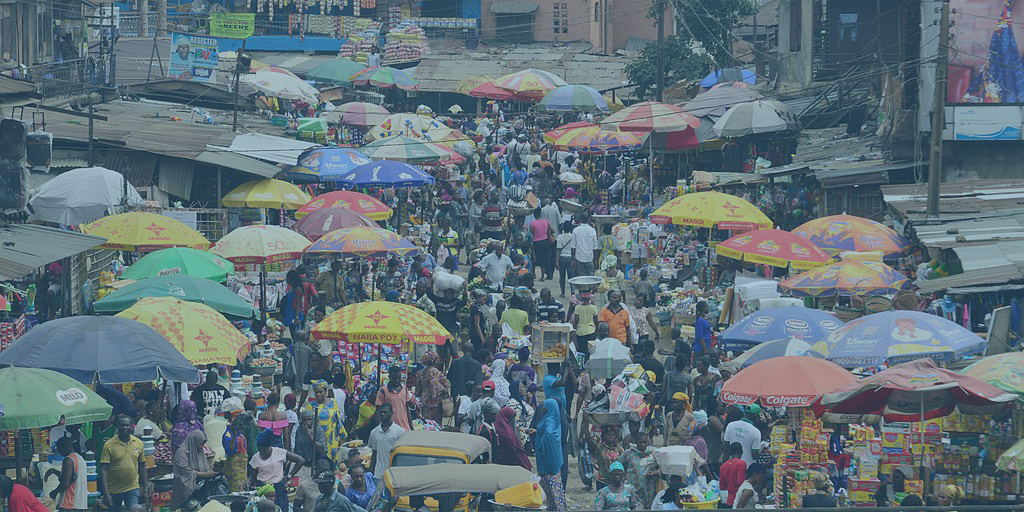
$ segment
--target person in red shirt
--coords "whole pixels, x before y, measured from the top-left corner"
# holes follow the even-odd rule
[[[731,509],[739,489],[746,478],[746,474],[747,464],[741,459],[743,451],[742,446],[739,442],[733,442],[729,447],[728,454],[730,458],[721,465],[719,472],[719,485],[721,490],[728,492],[725,503]]]
[[[12,479],[6,476],[0,476],[0,498],[7,500],[8,508],[9,512],[48,512],[48,510],[35,496],[28,488],[20,484],[16,484]]]

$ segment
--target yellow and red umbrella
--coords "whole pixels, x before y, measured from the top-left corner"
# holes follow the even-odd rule
[[[558,87],[568,85],[563,79],[549,72],[536,69],[527,69],[505,75],[494,81],[496,87],[510,91],[517,95],[539,100],[548,92]]]
[[[605,129],[598,125],[591,125],[568,130],[552,142],[553,147],[560,150],[575,151],[588,154],[595,154],[614,153],[634,150],[643,145],[643,139],[632,133],[619,131],[612,129]]]
[[[398,344],[409,341],[413,343],[438,345],[443,344],[452,336],[434,317],[415,307],[399,303],[383,301],[374,301],[352,304],[341,308],[328,316],[313,328],[312,335],[315,339],[328,339],[359,343]]]
[[[320,208],[346,208],[376,221],[386,220],[392,216],[392,210],[383,203],[372,196],[352,191],[333,191],[317,196],[297,210],[295,214],[296,218],[301,218]]]
[[[805,238],[780,229],[763,229],[751,231],[734,236],[716,245],[715,249],[717,254],[738,260],[782,267],[790,266],[796,269],[807,269],[825,265],[830,258],[827,253]]]
[[[807,238],[822,248],[835,253],[843,251],[872,251],[893,254],[904,252],[910,245],[909,241],[891,229],[873,220],[844,214],[819,218],[806,222],[793,230],[794,234]]]
[[[303,251],[309,246],[310,242],[303,235],[283,227],[264,225],[252,225],[237,228],[222,238],[210,249],[211,253],[218,255],[236,264],[260,264],[301,259]]]
[[[107,242],[100,246],[101,248],[145,252],[174,247],[187,247],[204,250],[210,246],[210,242],[202,234],[177,220],[163,215],[145,212],[130,212],[105,217],[89,224],[81,225],[81,231],[85,233],[106,238]]]
[[[219,363],[233,365],[239,360],[244,359],[250,350],[249,340],[222,315],[212,308],[204,304],[183,301],[173,297],[147,297],[141,299],[131,307],[115,316],[135,320],[151,327],[162,335],[169,341],[194,365]]]
[[[551,144],[570,131],[580,128],[583,128],[597,126],[596,124],[584,121],[579,121],[566,124],[544,133],[543,138],[546,143]]]
[[[909,283],[908,278],[891,267],[882,263],[848,260],[838,262],[827,266],[815,268],[784,280],[779,283],[781,287],[788,289],[796,295],[811,296],[831,296],[847,293],[861,295],[873,295],[894,293],[906,287]]]
[[[709,228],[717,226],[719,229],[743,231],[772,228],[772,221],[754,205],[736,196],[713,191],[684,194],[673,199],[653,212],[650,217],[653,223],[673,224]]]
[[[417,246],[400,235],[382,228],[359,226],[340,229],[327,233],[306,249],[306,254],[331,254],[349,257],[367,257],[391,254],[401,256],[420,250]]]

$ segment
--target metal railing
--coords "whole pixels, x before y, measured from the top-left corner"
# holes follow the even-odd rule
[[[76,95],[95,90],[100,87],[114,87],[116,82],[116,55],[108,55],[103,57],[90,57],[43,64],[29,67],[26,74],[26,79],[34,83],[38,94],[45,98]]]

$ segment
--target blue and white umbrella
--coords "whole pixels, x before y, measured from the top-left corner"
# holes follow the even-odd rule
[[[382,160],[358,166],[335,180],[341,188],[345,189],[375,187],[416,187],[434,184],[435,178],[415,166],[405,163],[386,160]]]
[[[335,181],[361,165],[372,163],[371,159],[358,151],[350,148],[338,148],[318,147],[305,150],[297,160],[297,165],[288,171],[289,175],[300,180],[309,177],[314,177],[319,181],[324,182]]]
[[[725,350],[746,350],[764,342],[782,339],[796,339],[805,341],[811,344],[825,340],[829,334],[843,326],[842,322],[826,312],[820,310],[789,306],[769,309],[752,313],[722,332],[719,338]]]
[[[807,356],[821,358],[821,356],[811,351],[811,345],[804,341],[796,339],[781,339],[762,343],[746,351],[738,357],[734,358],[732,362],[737,365],[742,369],[761,361],[778,357],[787,356]]]

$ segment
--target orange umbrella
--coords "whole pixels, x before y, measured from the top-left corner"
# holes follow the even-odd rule
[[[769,407],[808,407],[819,397],[855,382],[857,378],[844,368],[823,359],[803,356],[783,356],[762,361],[740,371],[725,383],[719,396],[723,403],[746,405],[758,402]]]

